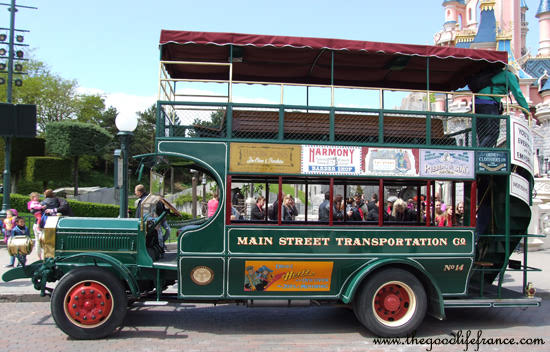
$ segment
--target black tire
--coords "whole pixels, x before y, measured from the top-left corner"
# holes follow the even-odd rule
[[[117,276],[107,269],[96,267],[82,267],[72,270],[63,277],[53,291],[51,302],[51,309],[52,315],[58,327],[69,336],[75,339],[95,339],[102,338],[112,333],[124,320],[127,310],[127,297],[123,283]]]
[[[389,337],[405,336],[415,330],[421,323],[426,315],[427,305],[426,293],[422,284],[413,274],[403,269],[391,268],[379,271],[367,278],[355,296],[353,304],[355,314],[359,321],[369,330],[378,336]]]

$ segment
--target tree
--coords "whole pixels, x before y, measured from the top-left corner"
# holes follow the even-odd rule
[[[46,125],[45,133],[46,137],[46,148],[48,152],[66,158],[73,158],[73,164],[74,190],[74,195],[78,196],[78,161],[80,156],[85,155],[103,155],[105,149],[113,139],[113,136],[103,128],[93,124],[71,121],[62,121],[60,122],[52,122]]]
[[[152,153],[154,150],[154,143],[156,132],[156,105],[152,105],[151,107],[142,112],[138,112],[138,124],[133,137],[131,144],[131,148],[132,154],[139,154]]]
[[[14,86],[13,93],[13,102],[19,104],[37,104],[37,122],[39,131],[43,131],[47,123],[57,121],[73,118],[76,112],[77,81],[73,80],[66,80],[57,75],[52,73],[44,63],[35,60],[31,60],[25,63],[24,69],[28,74],[21,77],[23,84],[19,87]],[[0,97],[5,100],[6,90],[0,91]]]

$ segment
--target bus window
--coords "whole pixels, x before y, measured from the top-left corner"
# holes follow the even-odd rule
[[[384,182],[384,216],[383,223],[389,225],[396,225],[419,226],[425,225],[421,201],[422,197],[421,192],[421,185],[410,183]]]

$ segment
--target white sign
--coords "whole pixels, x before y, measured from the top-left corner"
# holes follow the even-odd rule
[[[302,173],[307,174],[326,174],[349,175],[361,175],[361,147],[331,146],[326,146],[304,145],[302,148],[301,165]]]
[[[524,201],[529,206],[530,195],[529,188],[529,184],[528,180],[517,174],[511,172],[510,179],[510,195],[514,196]]]
[[[511,163],[527,169],[533,176],[533,140],[531,132],[527,124],[527,121],[516,118],[511,118],[511,130],[512,134],[511,149],[512,156],[511,159]]]

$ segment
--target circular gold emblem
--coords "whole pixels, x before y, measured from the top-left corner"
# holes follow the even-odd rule
[[[191,278],[194,283],[198,285],[207,285],[211,283],[214,277],[214,273],[212,269],[208,267],[204,266],[198,266],[194,268],[193,268],[191,272]]]

